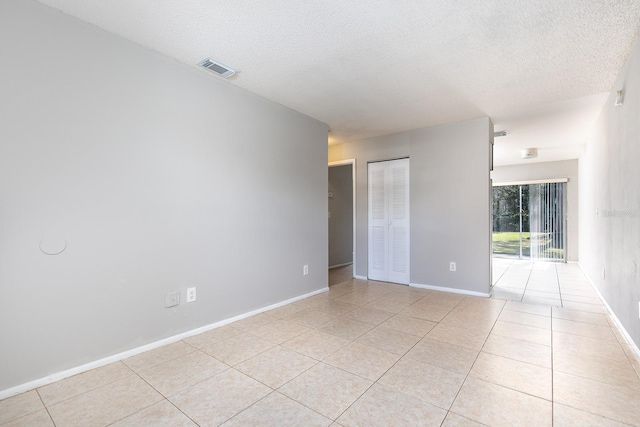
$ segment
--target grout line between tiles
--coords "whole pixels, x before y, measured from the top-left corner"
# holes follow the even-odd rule
[[[170,400],[166,398],[165,399],[166,401],[175,408],[186,417],[190,420],[197,426],[199,426],[199,425],[196,421],[183,411],[179,408]]]
[[[309,358],[315,361],[315,363],[278,387],[274,388],[256,378],[233,367],[230,367],[238,372],[271,389],[271,392],[266,395],[262,398],[237,413],[220,424],[223,424],[234,418],[243,412],[254,406],[256,404],[272,394],[277,392],[287,398],[326,418],[331,419],[322,414],[293,398],[284,394],[279,391],[284,386],[318,365],[321,361],[288,348],[284,347],[280,344],[277,344],[276,347],[280,347],[283,349],[288,350]],[[263,353],[259,353],[244,361],[250,360],[258,356]]]
[[[98,367],[100,368],[95,368],[89,371],[82,372],[74,375],[40,387],[35,388],[38,394],[44,405],[48,411],[49,406],[53,407],[54,406],[78,397],[91,392],[108,386],[118,381],[125,379],[127,377],[119,377],[99,386],[92,388],[88,389],[84,391],[51,404],[52,405],[47,405],[42,398],[39,391],[40,388],[45,387],[51,384],[58,383],[66,380],[72,378],[84,375],[88,372],[92,372],[103,367]],[[122,363],[124,367],[132,373],[132,374],[137,375],[137,373],[122,361],[111,362],[113,364]]]
[[[562,296],[562,288],[558,271],[557,266],[558,265],[554,265],[554,267],[556,274],[556,278],[558,285],[558,290],[560,298],[560,306],[563,307],[564,307],[564,302]]]
[[[35,390],[41,402],[49,417],[49,418],[54,426],[55,427],[56,425],[56,424],[50,412],[48,407],[45,403],[40,394],[40,392],[37,387]]]
[[[168,398],[168,396],[166,396],[158,390],[151,384],[147,380],[142,377],[136,372],[133,373],[140,378],[144,382],[161,396],[163,399],[157,402],[152,403],[152,404],[140,409],[137,411],[124,417],[109,424],[110,425],[127,418],[136,414],[154,405],[159,403],[163,400],[167,401],[175,407],[186,416],[191,419],[188,415],[175,406]],[[207,378],[192,385],[189,387],[192,387],[202,382],[207,380],[220,373],[225,372],[228,368],[219,373]],[[187,389],[183,389],[174,394],[177,394]]]
[[[402,360],[406,354],[408,354],[422,339],[426,337],[426,333],[423,337],[414,344],[402,355],[381,375],[359,396],[341,413],[333,420],[335,422],[345,413],[368,391],[386,374]],[[349,373],[360,377],[366,380],[372,381],[357,374],[353,374],[347,371],[344,371]],[[395,391],[408,396],[414,397],[400,391],[394,390]],[[425,402],[428,404],[439,408],[440,407],[429,402]],[[343,369],[336,367],[332,365],[328,365],[338,369],[344,370]],[[446,415],[448,415],[448,409],[446,414],[443,420],[446,419]],[[386,386],[379,384],[382,388]],[[366,345],[365,343],[361,345]],[[440,322],[435,322],[438,323]],[[445,408],[440,408],[443,409]]]
[[[120,360],[125,366],[133,372],[136,373],[138,372],[126,362],[127,360],[146,353],[156,351],[163,348],[180,343],[184,344],[191,348],[191,350],[183,354],[179,354],[171,358],[156,364],[150,366],[146,366],[140,370],[145,370],[150,369],[163,364],[174,360],[196,351],[200,349],[184,340],[182,339],[173,343],[161,346],[151,350]]]
[[[475,365],[480,354],[493,330],[497,322],[499,317],[504,310],[506,305],[506,300],[500,311],[496,317],[491,328],[484,341],[482,346],[475,357],[475,358],[461,385],[452,401],[452,402],[447,412],[447,416],[457,399],[468,378],[469,378],[470,373]],[[472,419],[475,421],[482,424],[483,423],[479,420]],[[470,417],[464,416],[468,418]]]
[[[523,302],[526,292],[529,282],[533,273],[534,262],[532,262],[530,266],[529,272],[522,295],[521,300],[519,301]]]
[[[490,288],[490,292],[492,290],[495,285],[499,282],[506,273],[513,263],[512,259],[507,267],[507,268],[504,269],[502,273],[495,282],[493,282]],[[492,270],[493,272],[493,267]],[[493,264],[493,261],[492,262]]]
[[[378,384],[378,381],[387,373],[394,367],[399,363],[399,361],[403,359],[405,355],[409,353],[415,346],[419,344],[422,339],[426,337],[427,333],[419,340],[414,344],[402,355],[381,375],[362,393],[342,412],[333,420],[335,422],[344,414],[368,391],[376,384]],[[446,318],[466,297],[457,302],[440,321],[434,323],[440,324],[440,322]],[[343,371],[360,377],[368,381],[372,381],[368,379],[361,376],[360,375],[351,373],[340,368],[332,365],[328,365],[338,369],[343,370]],[[356,340],[368,332],[365,332],[365,333],[354,339],[349,342],[351,343],[356,342]],[[425,402],[436,407],[441,408],[438,406],[433,404],[429,402]],[[411,304],[414,304],[423,299],[424,297],[423,297]],[[443,423],[449,411],[447,408],[447,413],[446,413],[444,418],[443,419]],[[412,397],[400,391],[394,390],[395,391],[400,393]],[[375,326],[374,328],[380,326],[383,322],[380,324]],[[400,314],[398,313],[394,313],[394,316]],[[376,299],[379,299],[385,297],[383,296],[380,297]],[[344,346],[340,348],[343,348],[349,344],[347,344]],[[432,293],[430,293],[425,295],[425,297],[428,295]],[[335,351],[339,351],[339,349]],[[383,385],[380,386],[384,387]],[[365,345],[367,344],[362,344]],[[333,354],[336,352],[332,353]],[[328,355],[327,358],[329,357]]]

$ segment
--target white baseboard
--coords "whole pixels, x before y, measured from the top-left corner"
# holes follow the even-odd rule
[[[368,280],[368,277],[366,276],[354,275],[355,280],[356,279],[363,280]]]
[[[607,311],[630,346],[637,356],[640,358],[640,349],[636,343],[633,340],[617,317],[592,280],[580,263],[578,263],[580,268],[605,307]]]
[[[466,290],[447,287],[444,287],[429,285],[414,283],[410,283],[409,286],[419,288],[440,291],[468,295],[473,296],[486,297],[490,297],[490,293],[484,293]]]
[[[257,314],[283,306],[305,298],[329,291],[328,286],[315,291],[258,309],[211,324],[191,330],[120,353],[85,364],[16,386],[0,391],[0,400],[73,376],[96,368],[110,364],[165,345],[170,344],[203,332],[220,327],[225,325]]]
[[[352,263],[354,262],[347,262],[349,263],[345,263],[333,265],[328,267],[329,270],[342,267],[343,267],[354,264]]]

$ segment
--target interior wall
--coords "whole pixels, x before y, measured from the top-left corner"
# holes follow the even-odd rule
[[[331,193],[328,200],[329,208],[329,267],[353,263],[353,190],[352,165],[329,166],[329,193]]]
[[[356,181],[356,275],[366,277],[368,272],[367,217],[367,162],[410,157],[411,255],[411,283],[488,294],[490,285],[491,245],[490,199],[491,187],[489,174],[493,125],[487,117],[472,120],[400,133],[388,136],[329,146],[329,162],[353,158],[358,162]],[[457,262],[457,272],[449,272],[449,261]]]
[[[580,264],[602,295],[637,346],[640,346],[640,321],[639,317],[640,287],[640,191],[640,169],[637,164],[640,157],[640,69],[640,41],[637,40],[596,124],[590,133],[584,154],[580,158],[579,170],[580,182]],[[614,106],[616,90],[624,90],[624,104],[618,108]]]
[[[2,76],[0,83],[0,271],[0,307],[0,391],[33,380],[326,287],[327,283],[327,125],[236,88],[233,84],[194,67],[190,68],[30,0],[5,0],[0,3],[0,44]],[[60,235],[66,240],[66,249],[58,255],[46,255],[38,248],[43,237]],[[164,309],[165,292],[181,291],[181,305]],[[197,302],[186,304],[185,289],[197,286]],[[309,274],[303,277],[303,264],[309,264]]]
[[[579,260],[579,226],[578,203],[579,191],[578,168],[578,159],[562,161],[533,163],[495,167],[491,175],[494,184],[501,183],[518,181],[541,180],[559,178],[568,178],[567,189],[567,245],[566,249],[567,261],[571,261],[575,262]]]

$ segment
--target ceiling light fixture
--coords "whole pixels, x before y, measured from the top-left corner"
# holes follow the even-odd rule
[[[494,133],[494,137],[499,137],[506,136],[507,134],[507,132],[505,131],[498,131]]]
[[[521,150],[521,158],[524,159],[531,159],[536,158],[538,157],[538,153],[537,148],[529,148]]]
[[[618,90],[616,93],[616,96],[614,106],[618,107],[623,105],[623,92],[622,90]]]
[[[236,74],[237,70],[227,66],[216,60],[208,57],[199,62],[198,65],[222,77],[228,78],[235,74]]]

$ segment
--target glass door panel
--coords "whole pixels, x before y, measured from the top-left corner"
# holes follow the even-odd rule
[[[529,209],[531,220],[531,257],[536,259],[559,260],[565,260],[565,211],[564,206],[565,194],[565,183],[545,183],[529,185]]]
[[[510,186],[493,186],[493,253],[497,255],[520,257],[528,257],[530,253],[528,212],[523,213],[522,206],[527,206],[528,200],[528,188],[523,190],[522,186],[516,185]]]
[[[565,212],[564,214],[565,183],[546,183],[542,184],[493,186],[493,255],[512,257],[557,260],[564,260],[565,252]]]

